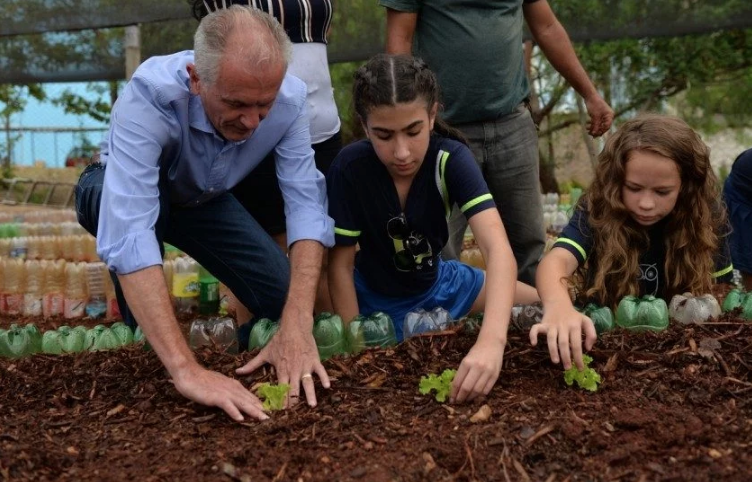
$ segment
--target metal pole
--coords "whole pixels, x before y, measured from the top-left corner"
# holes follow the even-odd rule
[[[126,80],[130,80],[131,77],[140,63],[141,61],[140,25],[134,25],[125,27],[125,39],[124,43],[125,49],[125,66]]]

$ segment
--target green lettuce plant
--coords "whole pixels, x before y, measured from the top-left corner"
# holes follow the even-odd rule
[[[456,374],[456,370],[447,369],[440,375],[430,374],[426,377],[422,377],[419,384],[419,392],[424,395],[429,394],[433,389],[435,392],[435,399],[441,403],[445,402],[451,391],[452,382]]]
[[[289,384],[283,384],[275,385],[268,383],[263,383],[258,387],[257,392],[258,396],[263,400],[263,408],[268,411],[273,411],[282,410],[284,407],[285,399],[291,387]]]
[[[583,355],[583,360],[585,367],[582,371],[574,367],[564,371],[564,378],[565,382],[568,386],[572,386],[576,382],[579,387],[592,392],[597,391],[598,385],[601,381],[600,375],[593,369],[588,367],[593,360],[589,355]]]

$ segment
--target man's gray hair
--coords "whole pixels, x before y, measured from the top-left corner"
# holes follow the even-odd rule
[[[233,46],[239,54],[237,61],[244,62],[249,70],[256,71],[262,68],[282,64],[286,71],[292,55],[292,43],[283,28],[274,17],[258,9],[239,5],[234,5],[224,9],[218,9],[202,19],[194,37],[194,51],[196,71],[200,79],[209,84],[213,84],[217,77],[220,63],[228,47],[227,41],[233,34],[246,31],[242,39],[252,39],[249,45]]]

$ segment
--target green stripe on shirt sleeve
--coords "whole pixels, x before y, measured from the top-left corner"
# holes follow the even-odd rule
[[[359,237],[361,233],[361,231],[353,231],[335,227],[334,232],[335,230],[335,234],[338,234],[343,236],[354,237]]]
[[[463,205],[460,209],[463,214],[469,209],[487,200],[493,200],[492,194],[488,193],[477,197],[469,201]]]
[[[721,277],[729,273],[733,270],[733,264],[730,264],[730,265],[723,269],[713,273],[711,277],[716,278]]]
[[[587,254],[583,248],[583,247],[573,240],[572,240],[568,238],[560,238],[562,237],[555,239],[554,245],[561,242],[562,243],[568,244],[576,248],[583,258],[583,260],[587,260]]]

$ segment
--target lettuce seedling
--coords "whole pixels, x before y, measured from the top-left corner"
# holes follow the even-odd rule
[[[447,369],[439,376],[430,373],[427,377],[422,377],[419,384],[419,392],[424,395],[429,394],[431,390],[435,390],[435,399],[441,403],[445,402],[448,396],[451,392],[451,388],[452,382],[456,374],[456,370]]]
[[[268,411],[283,410],[285,399],[291,387],[289,384],[285,384],[273,385],[269,383],[263,383],[258,387],[257,392],[258,396],[263,399],[263,408]]]
[[[574,366],[569,369],[564,371],[564,375],[565,383],[571,387],[575,381],[581,388],[594,392],[598,390],[598,385],[601,381],[600,375],[593,369],[588,366],[593,360],[589,355],[583,355],[583,360],[585,367],[583,370],[579,370]]]

